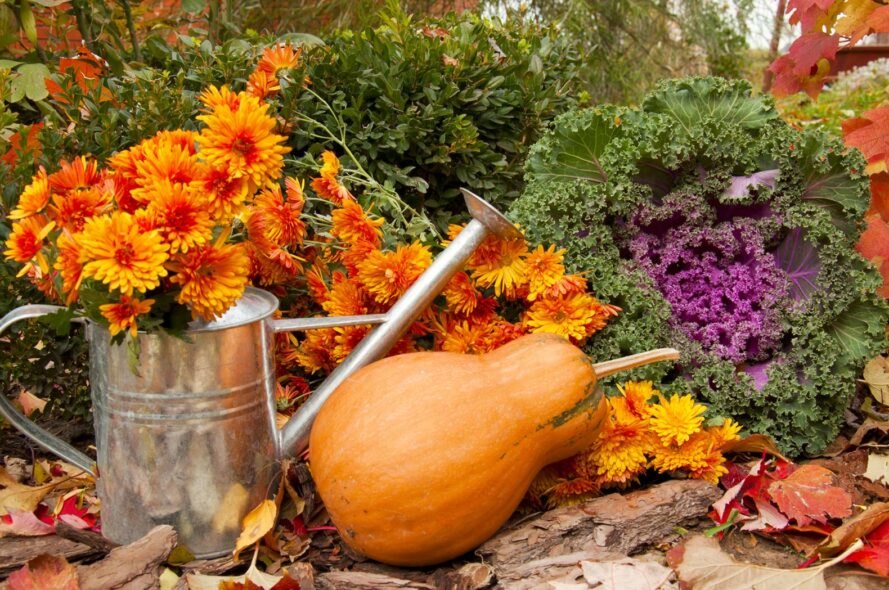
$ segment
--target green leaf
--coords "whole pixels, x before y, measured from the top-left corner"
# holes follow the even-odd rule
[[[23,62],[16,61],[7,59],[0,59],[0,68],[5,69],[13,69],[18,66],[22,64]]]
[[[778,113],[772,106],[759,98],[752,98],[749,85],[743,82],[731,82],[716,78],[690,78],[680,82],[672,81],[661,83],[655,91],[649,95],[643,103],[643,111],[664,114],[674,119],[690,134],[705,121],[710,121],[724,125],[737,125],[746,129],[757,129],[778,118]]]
[[[882,307],[872,303],[859,301],[853,304],[826,326],[825,330],[834,338],[843,351],[840,358],[846,362],[857,362],[866,358],[875,352],[873,349],[876,338],[885,328],[885,311]]]
[[[17,40],[18,26],[18,22],[14,12],[7,4],[0,4],[0,48],[4,48]]]
[[[59,6],[67,3],[71,0],[31,0],[36,4],[41,6],[50,8]]]
[[[314,35],[307,33],[289,33],[279,36],[278,42],[289,43],[296,45],[315,46],[324,46],[325,42],[320,38]]]
[[[596,183],[604,183],[609,178],[601,163],[601,157],[607,145],[614,137],[622,134],[621,128],[615,124],[614,112],[608,111],[586,111],[579,117],[575,117],[569,120],[564,118],[557,120],[551,142],[534,151],[529,159],[528,171],[539,179],[555,179],[586,180]]]
[[[57,336],[61,337],[66,336],[70,333],[71,321],[74,315],[74,310],[69,308],[62,308],[54,313],[39,317],[38,321],[54,330]]]
[[[26,64],[21,66],[17,70],[17,75],[10,81],[10,102],[19,102],[25,97],[34,101],[39,101],[45,99],[49,94],[44,80],[51,74],[49,70],[44,64]]]
[[[32,44],[36,44],[37,40],[36,20],[30,6],[29,0],[21,0],[19,16],[22,28],[27,38]]]
[[[191,14],[197,14],[203,12],[207,5],[206,0],[182,0],[181,7],[184,12]]]

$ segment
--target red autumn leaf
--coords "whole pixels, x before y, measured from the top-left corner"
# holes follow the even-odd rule
[[[11,166],[15,166],[18,160],[20,153],[29,154],[35,159],[40,155],[42,147],[37,136],[44,125],[41,121],[28,127],[23,147],[21,132],[17,131],[9,138],[10,148],[0,159]]]
[[[889,124],[889,106],[883,106],[863,113],[862,119],[868,120],[868,124],[864,124],[859,120],[853,120],[844,126],[845,141],[847,145],[859,148],[868,161],[868,171],[885,171],[889,154],[889,135],[885,132]]]
[[[810,464],[799,467],[785,479],[772,482],[768,489],[768,493],[774,503],[788,518],[796,521],[798,526],[805,526],[814,521],[825,524],[829,518],[841,518],[851,515],[851,494],[833,484],[834,475],[830,471],[822,467]]]
[[[814,29],[818,20],[826,14],[828,9],[832,6],[834,0],[789,0],[786,8],[786,12],[789,16],[789,21],[791,25],[800,23],[804,32],[810,31]]]
[[[840,38],[836,35],[831,35],[821,32],[811,32],[803,35],[794,41],[788,50],[788,54],[794,62],[793,71],[796,75],[802,77],[816,75],[820,59],[834,60],[839,47]]]
[[[94,54],[84,48],[80,48],[78,58],[61,58],[59,62],[59,71],[66,75],[72,76],[74,81],[84,93],[92,91],[100,84],[101,77],[105,69],[104,63]],[[48,77],[46,84],[48,92],[57,100],[62,103],[69,102],[63,95],[71,91],[70,82],[64,87]],[[100,96],[100,101],[112,100],[110,89],[103,87]]]
[[[830,72],[830,62],[834,60],[839,47],[840,36],[819,32],[813,32],[802,35],[792,43],[787,55],[781,56],[772,63],[769,68],[775,75],[772,91],[777,97],[804,91],[814,98],[820,92],[825,76]]]
[[[868,227],[862,234],[856,247],[858,252],[877,266],[883,278],[883,285],[878,289],[878,293],[884,297],[889,298],[889,224],[878,214],[867,215]]]
[[[884,5],[878,8],[871,13],[867,20],[867,24],[872,31],[877,32],[884,32],[889,31],[889,6]]]
[[[871,184],[871,205],[868,214],[879,214],[885,222],[889,223],[889,173],[884,172],[872,175],[870,178]]]
[[[857,563],[863,567],[882,576],[889,576],[889,521],[886,521],[877,528],[864,537],[865,547],[849,555],[844,561]]]
[[[256,584],[248,578],[243,583],[230,580],[221,581],[218,586],[218,590],[263,590],[262,586]]]
[[[79,590],[79,583],[75,568],[62,557],[58,556],[42,555],[31,560],[23,567],[10,575],[7,582],[7,590]]]
[[[285,575],[282,579],[271,588],[271,590],[301,590],[301,586],[299,582],[293,579],[289,575]]]

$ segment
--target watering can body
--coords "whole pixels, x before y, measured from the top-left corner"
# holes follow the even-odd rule
[[[311,425],[324,402],[343,381],[360,368],[385,356],[416,318],[426,308],[479,245],[491,234],[521,240],[521,234],[507,219],[479,197],[463,191],[473,219],[386,314],[322,318],[273,319],[279,303],[271,293],[248,287],[240,300],[220,318],[208,323],[193,323],[182,338],[162,333],[138,334],[139,354],[135,357],[126,344],[114,344],[106,328],[86,321],[90,352],[90,381],[98,457],[94,465],[89,457],[31,423],[0,394],[0,414],[31,439],[62,458],[96,475],[104,535],[116,543],[134,542],[158,524],[170,524],[177,530],[180,542],[197,558],[215,557],[232,552],[246,513],[274,492],[280,457],[301,453],[307,446]],[[379,323],[317,388],[281,431],[276,428],[274,334],[281,332]],[[62,308],[49,305],[26,305],[0,318],[0,334],[17,321],[52,313]]]
[[[162,333],[139,335],[141,349],[133,371],[126,345],[113,344],[106,329],[89,323],[90,376],[96,438],[98,474],[97,489],[101,501],[103,534],[118,543],[134,542],[157,524],[172,524],[181,540],[196,557],[209,557],[231,549],[239,535],[243,514],[269,496],[274,484],[280,451],[275,420],[274,328],[271,317],[279,303],[270,293],[249,288],[235,308],[217,321],[187,334],[187,340]]]

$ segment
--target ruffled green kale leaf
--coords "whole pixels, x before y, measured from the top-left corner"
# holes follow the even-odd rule
[[[879,349],[882,342],[881,336],[885,329],[886,321],[886,316],[884,307],[865,301],[857,301],[826,326],[826,330],[836,341],[841,348],[840,360],[848,362],[866,358],[876,353]]]
[[[562,124],[555,127],[546,145],[547,149],[538,149],[531,154],[527,167],[528,173],[534,175],[539,179],[547,178],[556,179],[583,180],[595,183],[605,183],[608,179],[608,175],[601,161],[604,150],[612,139],[622,134],[620,112],[611,108],[587,117],[566,119],[562,118]]]
[[[689,134],[704,122],[737,126],[749,130],[758,129],[778,118],[778,114],[772,105],[759,98],[752,97],[749,85],[743,82],[732,82],[716,78],[692,78],[687,80],[662,82],[655,91],[647,97],[642,106],[644,112],[665,114],[679,123]]]

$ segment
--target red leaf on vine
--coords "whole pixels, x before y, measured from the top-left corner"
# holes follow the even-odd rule
[[[820,92],[824,78],[830,72],[830,62],[834,60],[839,47],[839,36],[831,35],[821,32],[813,32],[802,35],[791,44],[788,54],[780,57],[773,62],[769,68],[775,75],[774,84],[772,90],[774,94],[779,96],[796,93],[802,90],[814,97]]]
[[[889,223],[889,173],[884,172],[875,174],[870,177],[871,185],[871,205],[868,214],[879,214],[884,221]]]
[[[883,278],[883,285],[877,292],[885,297],[889,297],[889,225],[879,214],[875,213],[867,216],[868,227],[862,234],[856,247],[858,252],[877,266]]]
[[[889,106],[883,106],[863,113],[861,119],[853,119],[843,123],[843,127],[846,145],[858,148],[868,160],[867,172],[872,173],[887,171],[887,159],[889,159],[889,134],[887,130],[889,126]]]
[[[884,5],[873,11],[868,18],[867,23],[871,30],[877,32],[884,32],[889,31],[889,6]]]
[[[801,23],[803,32],[807,32],[815,29],[817,25],[817,21],[826,15],[828,10],[834,2],[834,0],[789,0],[786,8],[786,12],[789,16],[789,20],[790,24],[794,24]]]
[[[788,518],[796,521],[797,525],[803,527],[813,522],[825,524],[829,518],[841,518],[851,515],[852,496],[840,487],[833,485],[834,476],[831,471],[816,465],[808,464],[799,467],[784,479],[774,481],[769,485],[768,493],[774,503]]]

